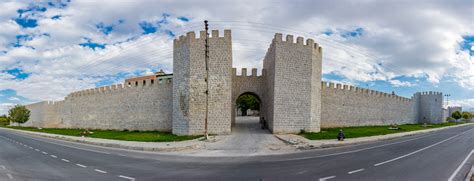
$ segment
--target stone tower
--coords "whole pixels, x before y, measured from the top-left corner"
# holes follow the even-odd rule
[[[427,92],[419,92],[415,93],[413,97],[414,103],[414,108],[416,116],[416,120],[420,123],[442,123],[444,119],[443,116],[443,111],[442,107],[443,101],[443,94],[440,92],[434,92],[431,91]]]
[[[264,117],[273,133],[299,133],[301,130],[315,132],[320,132],[321,106],[321,78],[322,56],[322,48],[317,45],[312,39],[307,39],[305,43],[303,37],[298,37],[295,43],[292,35],[287,35],[286,40],[282,40],[282,34],[277,33],[275,36],[265,57],[264,62],[265,93],[264,98]]]
[[[186,36],[182,36],[174,40],[173,57],[173,96],[172,133],[180,135],[196,135],[203,134],[205,130],[206,97],[205,66],[205,41],[206,33],[202,30],[198,39],[193,32],[188,32]],[[209,40],[209,101],[208,132],[211,134],[228,134],[231,130],[231,116],[232,106],[231,102],[232,84],[232,51],[231,30],[224,30],[224,37],[219,37],[219,31],[213,29]]]

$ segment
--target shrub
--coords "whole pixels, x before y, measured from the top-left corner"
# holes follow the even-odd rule
[[[455,119],[451,117],[447,117],[446,121],[449,122],[454,122],[455,120]]]
[[[472,116],[470,112],[462,112],[462,118],[466,119],[470,119]]]
[[[9,122],[6,115],[2,115],[1,117],[0,115],[0,126],[5,126],[9,124]]]
[[[20,105],[16,105],[16,106],[12,108],[9,110],[7,120],[11,122],[20,123],[24,123],[28,121],[30,116],[30,111],[24,106]]]
[[[461,118],[462,116],[461,112],[457,111],[456,111],[452,113],[451,117],[457,120]]]

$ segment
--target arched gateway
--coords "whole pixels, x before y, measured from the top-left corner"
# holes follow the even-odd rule
[[[242,75],[236,75],[236,69],[232,69],[232,43],[230,30],[224,30],[224,36],[220,38],[218,30],[213,30],[212,35],[209,39],[209,95],[208,132],[216,134],[229,134],[235,115],[235,101],[240,94],[247,92],[251,92],[259,96],[262,102],[260,114],[265,120],[270,130],[274,133],[294,133],[302,130],[309,131],[319,131],[320,127],[321,103],[321,48],[311,38],[303,42],[303,37],[298,37],[295,43],[292,35],[288,35],[284,41],[281,34],[276,34],[270,46],[263,62],[264,68],[261,75],[257,77],[257,69],[252,69],[251,74],[247,76],[247,69],[242,69]],[[185,36],[181,36],[174,41],[173,96],[173,133],[180,134],[203,134],[206,110],[205,97],[206,84],[205,79],[205,32],[200,32],[200,38],[196,38],[195,32],[190,32]]]

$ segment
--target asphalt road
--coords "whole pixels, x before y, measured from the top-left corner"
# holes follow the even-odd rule
[[[0,180],[130,180],[325,180],[413,180],[420,181],[447,180],[451,178],[455,180],[461,180],[467,173],[474,161],[474,156],[467,157],[474,151],[474,124],[460,127],[368,144],[327,149],[311,150],[292,154],[251,157],[197,157],[173,156],[153,153],[106,148],[40,137],[8,130],[0,130]]]

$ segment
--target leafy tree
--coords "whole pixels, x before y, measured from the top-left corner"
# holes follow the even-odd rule
[[[252,110],[259,110],[260,104],[258,99],[254,96],[250,94],[246,94],[241,96],[237,99],[237,107],[242,110],[242,115],[246,115],[247,110],[251,109]]]
[[[0,118],[0,126],[8,125],[9,123],[9,122],[6,115],[1,115]]]
[[[461,118],[462,116],[461,112],[457,111],[456,111],[452,113],[451,117],[457,120]]]
[[[466,119],[470,119],[472,116],[470,112],[462,112],[462,118]]]
[[[24,106],[20,105],[16,105],[16,106],[10,109],[8,113],[8,118],[7,116],[8,121],[14,122],[17,123],[24,123],[28,121],[30,116],[30,111]]]

